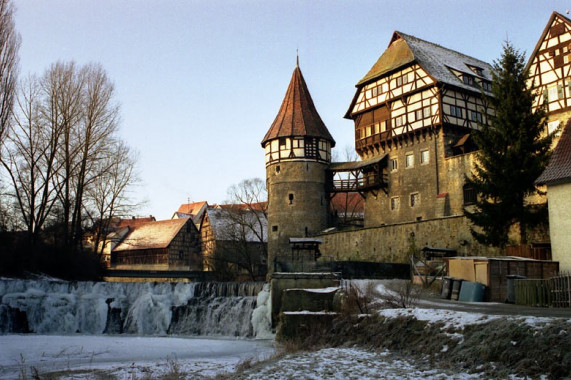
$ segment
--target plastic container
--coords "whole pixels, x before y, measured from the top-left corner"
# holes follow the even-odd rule
[[[476,282],[464,281],[462,285],[458,300],[465,302],[481,302],[484,300],[486,285]]]

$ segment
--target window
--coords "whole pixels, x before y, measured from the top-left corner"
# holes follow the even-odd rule
[[[482,115],[480,112],[474,111],[470,111],[470,119],[473,121],[480,123],[482,123]]]
[[[402,77],[397,77],[396,80],[396,84],[397,88],[398,86],[402,86],[403,82],[403,81]]]
[[[390,160],[390,167],[391,171],[396,171],[398,168],[398,162],[397,158],[394,158]]]
[[[380,132],[386,132],[387,128],[387,121],[385,120],[380,123]]]
[[[414,207],[419,205],[420,203],[420,194],[418,193],[414,193],[410,195],[410,207]]]
[[[371,136],[372,128],[372,126],[367,126],[365,130],[365,137],[367,137]]]
[[[485,91],[491,92],[492,91],[492,87],[491,82],[487,81],[482,81],[482,89]]]
[[[395,127],[398,127],[403,126],[404,122],[404,118],[402,115],[397,117],[394,120]]]
[[[409,81],[409,79],[408,74],[404,74],[402,78],[403,78],[402,81],[403,84],[407,84]]]
[[[378,95],[378,87],[373,87],[371,91],[372,98],[373,97],[379,96]]]
[[[477,199],[477,195],[475,189],[470,185],[464,185],[463,187],[463,191],[464,205],[468,205],[475,204]]]
[[[414,157],[413,153],[407,153],[405,156],[405,167],[408,168],[413,167],[414,165]]]
[[[552,86],[548,87],[548,99],[550,102],[558,99],[558,86]]]
[[[394,210],[398,210],[400,205],[400,198],[398,197],[392,197],[390,200],[390,209],[394,211]]]
[[[462,118],[462,110],[461,108],[456,106],[450,105],[450,115],[458,118]]]
[[[424,150],[420,152],[420,163],[423,164],[427,164],[429,161],[429,152],[428,150]]]
[[[279,137],[279,142],[280,148],[285,147],[286,145],[286,138],[282,138],[284,137],[280,138]]]
[[[423,116],[426,118],[431,116],[431,109],[430,107],[426,107],[424,108],[423,109]]]
[[[275,173],[280,173],[281,168],[280,165],[277,165],[275,171],[277,172]]]
[[[417,109],[419,110],[416,110],[414,114],[415,114],[415,120],[418,121],[422,119],[423,117],[423,110],[421,109]]]
[[[294,194],[293,193],[289,193],[288,198],[290,206],[291,205],[293,204],[294,196]]]
[[[464,74],[462,77],[464,84],[471,85],[469,86],[474,86],[474,77],[470,75]]]
[[[380,130],[379,131],[380,126],[378,122],[374,124],[373,127],[373,132],[374,134],[378,134]]]
[[[278,231],[278,227],[277,225],[273,225],[272,228],[272,232],[276,232]]]

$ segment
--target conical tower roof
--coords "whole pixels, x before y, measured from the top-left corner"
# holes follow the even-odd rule
[[[289,86],[279,111],[274,121],[261,143],[263,147],[268,141],[282,137],[316,137],[330,141],[332,146],[335,146],[335,142],[319,115],[315,107],[304,79],[299,66],[295,67]]]

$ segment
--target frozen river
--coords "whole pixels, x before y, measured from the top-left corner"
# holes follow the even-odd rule
[[[0,379],[24,378],[24,370],[30,379],[36,370],[41,374],[64,372],[63,378],[89,378],[88,371],[94,376],[98,374],[104,377],[127,378],[154,378],[162,374],[177,370],[194,375],[198,378],[216,375],[220,373],[233,371],[238,363],[251,358],[262,359],[271,356],[274,351],[274,342],[269,340],[223,339],[211,339],[184,337],[158,337],[73,335],[69,336],[37,335],[2,335],[0,339]]]

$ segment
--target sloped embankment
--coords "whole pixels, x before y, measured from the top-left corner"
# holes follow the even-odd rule
[[[376,315],[359,316],[349,315],[337,318],[330,324],[312,326],[306,330],[307,334],[299,334],[295,346],[306,348],[335,347],[360,347],[377,350],[385,349],[445,368],[457,368],[467,372],[480,373],[484,376],[500,378],[513,374],[532,377],[546,375],[550,378],[571,378],[571,325],[568,319],[549,319],[527,323],[525,319],[511,318],[494,319],[479,323],[460,326],[449,325],[442,322],[431,322],[417,319],[413,316],[388,317]]]

